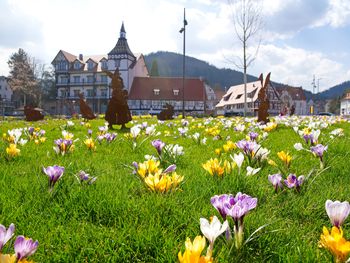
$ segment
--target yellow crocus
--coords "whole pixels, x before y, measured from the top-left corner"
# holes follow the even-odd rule
[[[88,149],[94,151],[96,148],[95,144],[92,138],[89,138],[85,140],[84,143],[86,145]]]
[[[46,137],[42,137],[39,139],[41,143],[44,143],[46,141]]]
[[[15,157],[19,155],[20,153],[20,149],[17,148],[16,144],[12,144],[12,142],[9,146],[9,147],[6,148],[6,153],[11,157]]]
[[[277,167],[277,164],[275,163],[276,162],[271,159],[269,159],[268,162],[269,165]]]
[[[12,255],[8,254],[1,254],[0,252],[0,262],[3,263],[14,263],[18,260],[17,259],[15,254]]]
[[[201,254],[206,244],[206,240],[204,236],[198,236],[193,240],[193,244],[190,239],[191,238],[187,238],[185,244],[186,249],[183,255],[180,250],[178,254],[178,258],[180,263],[210,263],[214,260],[210,257],[205,256],[201,256]]]
[[[160,175],[162,174],[158,173],[154,175],[148,175],[148,176],[144,178],[144,181],[149,188],[153,191],[160,192],[164,192],[168,189],[169,189],[172,183],[171,180],[168,180],[168,176],[162,176]]]
[[[217,158],[213,159],[211,159],[206,162],[207,163],[202,164],[202,166],[210,175],[215,176],[221,176],[223,175],[225,171],[224,167],[221,167],[220,164],[221,164]]]
[[[345,262],[347,259],[350,252],[350,242],[346,240],[343,236],[343,232],[341,228],[337,228],[336,226],[333,226],[330,234],[328,230],[324,225],[323,230],[323,234],[321,234],[319,245],[324,248],[328,249],[335,257],[336,258],[336,262]]]
[[[159,172],[159,168],[160,162],[152,159],[151,159],[139,164],[138,163],[138,168],[137,173],[143,178],[147,176],[149,175],[147,174],[154,174]]]
[[[277,154],[279,158],[279,159],[283,161],[288,168],[290,165],[291,159],[292,161],[292,156],[288,154],[290,153],[285,153],[284,151],[280,151],[282,152],[278,152]]]
[[[219,156],[221,155],[221,149],[217,148],[216,150],[215,148],[215,154]]]

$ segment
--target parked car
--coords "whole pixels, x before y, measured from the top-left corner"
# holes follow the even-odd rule
[[[241,112],[225,112],[224,116],[226,117],[239,116],[243,116],[243,113]]]
[[[334,116],[334,114],[329,112],[319,112],[318,115],[321,116]]]

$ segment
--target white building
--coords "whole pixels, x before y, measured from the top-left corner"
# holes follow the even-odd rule
[[[56,84],[57,90],[57,103],[58,113],[63,114],[71,114],[79,112],[78,97],[79,93],[83,93],[88,103],[94,112],[105,112],[107,107],[108,101],[111,96],[111,86],[110,88],[111,79],[103,71],[109,71],[113,73],[118,68],[124,83],[125,89],[130,90],[134,77],[148,77],[148,72],[144,58],[142,54],[133,54],[128,45],[124,24],[122,24],[119,38],[114,48],[107,55],[85,56],[81,54],[77,56],[62,50],[60,50],[52,62],[55,69]]]
[[[346,92],[345,96],[341,99],[340,108],[340,115],[350,115],[350,91]]]
[[[293,106],[295,109],[294,114],[299,115],[307,115],[308,113],[306,99],[306,97],[302,87],[282,86],[278,86],[280,87],[276,87],[276,90],[279,94],[280,99],[282,102],[284,107],[285,106],[290,110]]]
[[[12,96],[13,92],[8,83],[8,79],[6,77],[2,76],[0,76],[0,101],[11,101]]]
[[[217,112],[218,114],[231,113],[244,113],[244,83],[239,85],[233,86],[232,85],[216,106]],[[258,93],[262,87],[261,81],[258,80],[253,82],[247,83],[247,106],[249,115],[255,115],[259,107]],[[269,101],[269,112],[271,115],[275,115],[279,114],[281,107],[281,102],[279,98],[279,95],[275,89],[268,83],[267,94]]]

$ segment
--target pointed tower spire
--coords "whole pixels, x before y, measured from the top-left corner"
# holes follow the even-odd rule
[[[126,38],[126,32],[124,26],[124,22],[122,22],[122,25],[120,31],[120,38]]]

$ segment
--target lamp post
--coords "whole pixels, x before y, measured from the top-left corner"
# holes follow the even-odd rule
[[[186,117],[185,116],[185,95],[184,97],[185,89],[185,35],[186,25],[188,24],[185,17],[185,7],[184,9],[184,15],[183,26],[180,30],[180,31],[178,32],[183,33],[183,72],[182,89],[182,118]]]

